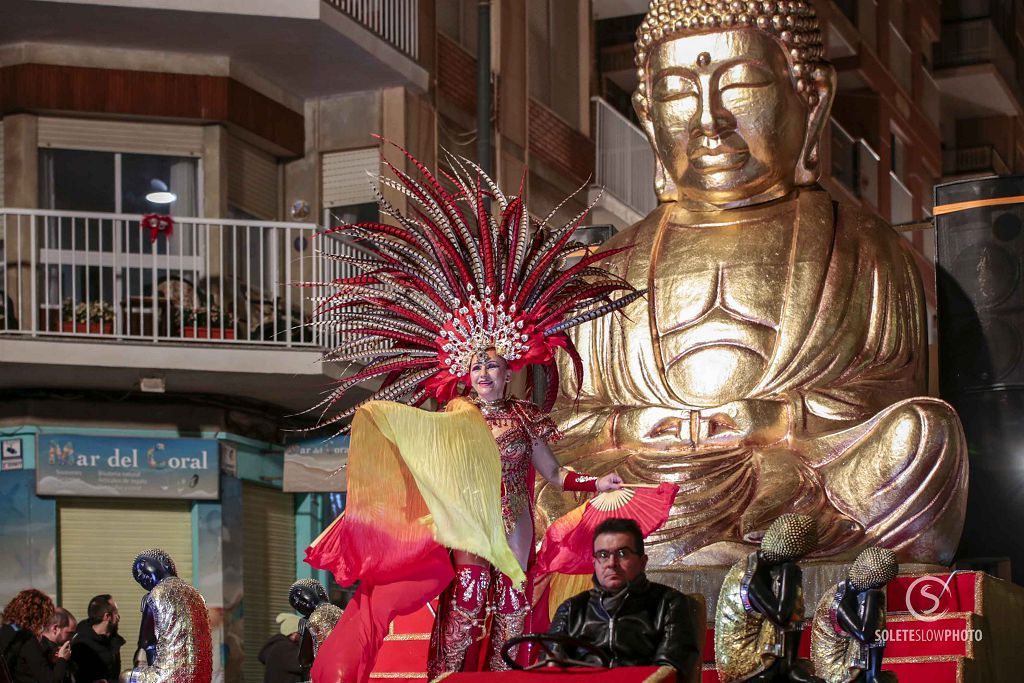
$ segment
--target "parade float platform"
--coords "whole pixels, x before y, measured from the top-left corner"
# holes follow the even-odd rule
[[[883,668],[897,674],[901,683],[1018,683],[1024,679],[1024,588],[977,571],[951,573],[947,570],[904,572],[888,586],[888,641]],[[433,612],[429,607],[393,622],[371,679],[422,683],[426,680],[425,663]],[[719,679],[714,666],[713,610],[717,597],[716,580],[719,586],[726,569],[710,568],[698,570],[654,569],[648,572],[651,580],[672,585],[688,592],[705,594],[710,615],[704,641],[702,683],[717,683]],[[846,565],[808,565],[804,572],[807,612],[811,614],[819,596],[843,576]],[[548,671],[545,676],[538,673],[475,674],[478,678],[489,677],[497,680],[547,680],[558,674]],[[561,674],[577,681],[607,681],[600,671],[571,670]],[[809,654],[810,634],[809,628],[803,641],[804,657]],[[636,672],[639,682],[654,672]],[[448,678],[453,683],[462,679]]]

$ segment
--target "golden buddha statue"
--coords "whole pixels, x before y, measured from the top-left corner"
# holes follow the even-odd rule
[[[962,428],[953,409],[943,401],[923,396],[927,382],[924,291],[907,242],[877,217],[835,202],[818,186],[820,142],[835,90],[834,69],[826,62],[815,12],[809,2],[714,2],[655,0],[638,32],[637,53],[640,81],[633,103],[656,154],[656,190],[661,204],[650,215],[605,243],[605,249],[634,245],[603,264],[649,294],[616,314],[576,327],[572,335],[585,367],[582,391],[565,381],[555,416],[567,435],[556,450],[561,464],[596,475],[615,470],[629,483],[672,481],[681,487],[668,523],[647,541],[655,565],[728,565],[748,555],[773,519],[789,511],[816,517],[821,543],[812,558],[851,558],[873,544],[895,550],[901,562],[949,562],[961,533],[967,489],[967,453]],[[539,491],[539,529],[577,503],[542,484]]]

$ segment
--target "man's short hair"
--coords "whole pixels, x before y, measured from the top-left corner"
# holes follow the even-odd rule
[[[108,594],[102,594],[94,597],[90,600],[87,611],[89,619],[97,622],[102,621],[103,617],[108,614],[112,614],[115,610],[113,602],[112,595]]]
[[[634,545],[633,549],[640,555],[644,555],[644,544],[642,531],[635,520],[628,518],[608,518],[599,524],[595,530],[594,535],[594,541],[601,535],[605,534],[624,533],[632,536]]]
[[[49,628],[55,626],[61,629],[68,627],[72,623],[76,621],[72,614],[67,610],[61,607],[55,607],[53,613],[47,621],[46,628]]]

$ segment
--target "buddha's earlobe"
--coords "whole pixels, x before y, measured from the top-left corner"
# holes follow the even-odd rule
[[[641,127],[646,136],[654,154],[655,169],[654,178],[654,189],[659,203],[676,202],[679,197],[678,188],[676,184],[659,155],[654,133],[654,126],[649,116],[646,99],[638,88],[633,97],[634,107],[640,121]]]
[[[679,197],[678,188],[674,180],[668,172],[666,167],[661,160],[659,155],[655,151],[655,175],[654,188],[659,203],[666,203],[678,201]]]
[[[820,145],[835,93],[835,72],[831,65],[816,68],[812,78],[813,90],[807,97],[808,111],[808,120],[804,142],[794,176],[795,184],[799,186],[812,185],[820,178]]]

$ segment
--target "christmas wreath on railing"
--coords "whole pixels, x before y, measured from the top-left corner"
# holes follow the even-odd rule
[[[171,216],[151,213],[143,216],[140,222],[140,228],[144,230],[149,230],[151,243],[155,242],[158,237],[162,235],[168,238],[172,236],[173,232],[174,222]]]

